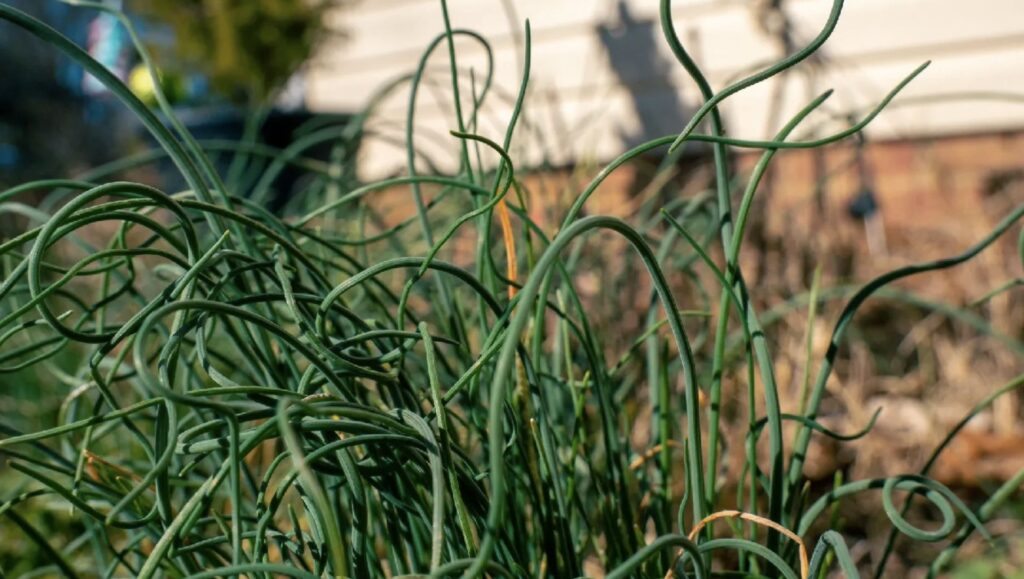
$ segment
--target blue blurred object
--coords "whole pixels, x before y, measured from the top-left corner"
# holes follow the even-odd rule
[[[89,22],[86,49],[93,58],[123,82],[127,79],[131,54],[128,34],[115,15],[105,12],[100,12]],[[83,74],[82,81],[82,91],[87,95],[95,96],[108,94],[109,90],[96,78],[88,74]]]
[[[852,198],[848,205],[847,209],[852,218],[867,219],[876,213],[879,209],[879,205],[876,195],[872,189],[866,187],[861,189],[857,195]]]
[[[20,151],[17,146],[11,143],[0,143],[0,168],[9,169],[16,167],[21,156]]]

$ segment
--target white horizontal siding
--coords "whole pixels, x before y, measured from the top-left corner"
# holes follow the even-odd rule
[[[838,27],[823,51],[828,63],[816,85],[837,90],[830,104],[832,110],[858,109],[877,101],[899,80],[927,58],[933,65],[905,91],[907,96],[969,91],[1024,92],[1024,2],[1020,0],[977,0],[969,4],[956,0],[848,0]],[[647,78],[634,70],[615,75],[597,31],[600,24],[617,22],[616,2],[565,0],[512,0],[518,19],[529,18],[533,32],[529,114],[556,152],[548,157],[559,164],[590,156],[602,160],[621,152],[625,144],[622,136],[639,132],[641,117],[686,118],[666,110],[674,101],[667,84],[691,110],[699,101],[692,83],[670,56],[657,28],[658,0],[631,0],[628,4],[633,19],[653,21],[660,58],[671,65],[665,78]],[[426,45],[444,29],[439,0],[364,0],[331,16],[332,24],[347,32],[347,39],[323,50],[310,73],[308,103],[315,111],[359,111],[382,84],[414,69]],[[717,89],[746,69],[770,59],[778,50],[756,24],[748,0],[676,0],[673,4],[674,20],[680,35]],[[872,124],[871,135],[888,138],[1024,127],[1024,104],[985,100],[982,104],[961,102],[892,108]],[[514,95],[519,82],[518,28],[514,30],[500,0],[449,0],[452,27],[476,30],[489,40],[494,50],[494,79],[502,94]],[[456,126],[451,108],[446,45],[442,44],[429,62],[432,88],[423,87],[417,108],[416,125],[443,134]],[[775,83],[765,83],[736,96],[723,106],[731,134],[762,139],[768,129],[765,109]],[[805,42],[819,30],[832,4],[826,0],[790,0],[786,5],[800,42]],[[405,155],[390,145],[375,143],[367,147],[363,169],[373,175],[400,170]],[[401,137],[409,93],[405,86],[378,107],[381,128]],[[479,132],[500,141],[510,110],[507,99],[489,98]],[[480,44],[461,37],[457,45],[460,70],[474,70],[478,84],[487,67]],[[787,76],[783,112],[796,112],[808,99],[801,69]],[[451,158],[451,146],[423,144],[439,159]],[[535,163],[542,154],[533,146],[525,158]],[[641,95],[639,114],[627,88]],[[469,75],[462,79],[464,97],[469,93]],[[679,127],[665,126],[655,132],[672,132]]]

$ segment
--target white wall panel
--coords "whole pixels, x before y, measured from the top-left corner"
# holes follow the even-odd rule
[[[904,94],[916,97],[962,91],[995,91],[1024,93],[1024,3],[1020,0],[978,0],[969,4],[954,0],[848,0],[838,27],[824,49],[825,64],[813,81],[820,90],[833,86],[837,92],[829,104],[833,111],[855,110],[876,102],[900,79],[927,58],[935,62]],[[622,136],[643,133],[644,120],[672,119],[661,127],[646,127],[647,134],[673,131],[699,101],[694,87],[657,36],[657,55],[667,66],[665,75],[639,66],[613,69],[597,28],[618,23],[616,2],[565,0],[513,0],[518,19],[530,17],[533,33],[533,62],[528,110],[550,142],[559,142],[553,161],[568,162],[588,156],[604,159],[620,152],[630,141]],[[359,111],[382,83],[413,70],[425,46],[444,28],[438,0],[364,0],[332,16],[332,23],[349,33],[346,41],[332,44],[321,55],[310,72],[308,102],[315,111]],[[675,0],[673,14],[680,35],[716,87],[777,53],[777,45],[760,30],[748,0]],[[991,99],[980,104],[961,101],[892,109],[881,116],[870,130],[875,139],[1024,128],[1024,105]],[[518,86],[521,52],[501,0],[449,0],[452,26],[480,31],[494,46],[496,95],[488,101],[480,131],[498,141],[511,108],[507,102]],[[765,83],[735,97],[723,106],[732,134],[761,138],[771,129],[765,112],[777,82],[785,83],[782,112],[792,114],[808,100],[805,72],[816,69],[805,65],[782,81]],[[442,45],[430,61],[429,85],[421,89],[416,124],[443,133],[455,126],[451,105],[446,47]],[[786,5],[800,43],[817,34],[832,4],[826,0],[790,0]],[[385,152],[393,146],[377,143],[367,148],[365,166],[368,176],[402,170],[404,155]],[[402,127],[408,102],[408,90],[404,86],[378,108],[380,126]],[[478,82],[487,66],[479,44],[462,38],[457,45],[461,71],[475,70]],[[658,0],[629,0],[626,4],[633,21],[650,21],[656,36]],[[468,74],[462,76],[464,98],[469,93]],[[525,158],[535,161],[543,155],[533,150]],[[437,150],[434,155],[444,159],[450,152]]]

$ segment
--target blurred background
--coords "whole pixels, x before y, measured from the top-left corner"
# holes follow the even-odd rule
[[[1024,202],[1024,7],[1019,0],[859,0],[847,3],[836,31],[821,51],[788,73],[738,94],[721,105],[729,136],[768,139],[805,103],[830,87],[837,92],[795,137],[804,141],[859,122],[902,79],[927,59],[933,62],[865,131],[829,148],[779,153],[758,197],[745,260],[763,312],[807,294],[817,275],[831,296],[814,318],[803,310],[786,311],[771,325],[785,412],[797,410],[804,376],[821,357],[842,300],[855,284],[902,265],[955,254],[985,235],[1012,208]],[[367,111],[353,165],[358,182],[406,173],[406,120],[415,124],[422,171],[453,171],[460,160],[447,132],[454,127],[450,64],[444,43],[424,60],[425,82],[411,110],[408,84],[394,82],[409,75],[445,25],[437,0],[124,0],[122,4],[159,65],[162,88],[185,124],[208,145],[249,136],[279,150],[317,125],[341,124]],[[702,98],[661,37],[657,0],[449,0],[452,26],[479,32],[489,44],[461,35],[456,40],[462,101],[490,90],[478,120],[479,133],[500,140],[524,69],[525,18],[533,27],[529,96],[513,151],[535,221],[552,230],[580,185],[621,152],[644,141],[680,131]],[[842,431],[858,430],[878,406],[885,409],[872,436],[848,445],[815,444],[807,476],[828,483],[838,471],[860,478],[915,470],[948,429],[982,397],[1024,370],[1024,299],[1017,289],[987,299],[988,291],[1021,278],[1021,265],[1011,238],[961,268],[901,285],[859,315],[849,350],[841,356],[824,411],[825,424]],[[31,179],[72,175],[153,146],[142,128],[103,87],[55,50],[4,23],[0,28],[0,190]],[[716,89],[801,48],[819,32],[832,3],[822,0],[675,0],[672,10],[678,33]],[[968,492],[1004,480],[1024,466],[1024,438],[1019,397],[1010,396],[977,419],[934,472],[940,481]],[[144,100],[153,104],[152,83],[114,16],[54,1],[0,0],[37,16],[69,37],[128,84]],[[586,210],[635,219],[667,180],[687,195],[703,191],[713,179],[707,147],[692,144],[662,172],[660,156],[618,169]],[[630,273],[639,264],[604,258],[605,278],[576,280],[609,335],[610,358],[641,333],[645,321],[640,314],[651,289]],[[51,419],[60,399],[32,398],[10,374],[0,376],[0,413],[27,429]],[[878,505],[850,505],[847,515],[855,549],[871,550]],[[127,176],[172,190],[180,184],[170,167],[156,163]],[[303,175],[286,172],[274,183],[273,209],[281,209]],[[760,153],[734,148],[732,162],[739,178],[748,173]],[[411,207],[381,196],[385,223],[409,217]],[[1006,576],[1004,562],[971,576]],[[327,158],[330,147],[306,152],[311,158]],[[739,407],[733,415],[738,432],[746,427]],[[603,255],[624,255],[605,244]],[[611,289],[606,279],[626,280]]]

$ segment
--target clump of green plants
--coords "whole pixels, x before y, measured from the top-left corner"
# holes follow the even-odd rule
[[[284,151],[249,142],[199,143],[178,123],[157,88],[166,123],[76,45],[40,21],[0,4],[0,18],[47,41],[86,68],[135,113],[161,147],[72,178],[33,181],[0,193],[0,211],[18,216],[24,228],[0,242],[0,373],[41,384],[59,400],[50,425],[25,430],[15,415],[0,418],[5,479],[0,516],[44,561],[31,570],[5,560],[8,573],[78,577],[482,577],[821,577],[836,569],[851,578],[861,572],[831,514],[836,503],[857,493],[879,493],[892,531],[873,574],[882,577],[897,539],[940,545],[931,572],[939,573],[973,533],[995,542],[984,526],[1024,480],[1024,470],[973,505],[926,475],[937,457],[970,418],[965,416],[920,472],[876,480],[841,480],[823,491],[811,489],[802,472],[812,436],[849,440],[871,433],[836,433],[817,421],[829,378],[859,307],[895,280],[961,265],[1017,226],[1024,209],[1018,206],[991,233],[956,256],[895,270],[865,284],[846,301],[798,415],[781,412],[769,340],[740,266],[744,236],[760,181],[779,150],[825,146],[858,133],[926,66],[914,70],[853,127],[812,141],[792,137],[832,93],[811,100],[771,141],[725,136],[718,106],[736,93],[798,65],[825,43],[838,22],[844,2],[835,0],[825,26],[805,48],[715,93],[676,35],[668,0],[661,0],[664,40],[699,88],[704,102],[681,132],[637,146],[611,162],[580,190],[553,232],[533,221],[511,143],[524,115],[530,67],[530,28],[525,24],[522,84],[503,135],[485,135],[475,119],[489,92],[489,75],[462,84],[453,37],[479,35],[447,27],[427,51],[447,50],[453,78],[451,145],[462,161],[456,173],[424,172],[410,111],[406,127],[407,175],[360,184],[352,166],[374,106],[343,125],[311,126]],[[644,332],[613,360],[573,280],[601,262],[583,256],[584,239],[623,239],[651,285]],[[715,187],[705,195],[654,197],[643,223],[582,213],[613,171],[651,152],[666,155],[665,171],[684,146],[706,142],[714,155]],[[173,161],[188,189],[170,192],[115,177],[161,157]],[[744,436],[726,438],[720,425],[728,404],[723,375],[735,369],[749,403]],[[288,166],[310,176],[279,215],[264,209],[277,177]],[[735,148],[761,150],[761,158],[735,195],[729,152]],[[386,223],[378,195],[416,209],[407,220]],[[719,476],[726,453],[742,457],[743,472],[732,489]],[[380,94],[411,84],[411,112],[427,59]],[[1020,378],[993,391],[971,414],[1024,383]],[[334,147],[328,163],[303,154],[322,142]],[[912,503],[928,505],[932,523],[911,518]],[[223,175],[210,157],[226,152],[236,156]],[[794,439],[784,439],[784,423],[796,425]]]
[[[260,103],[275,93],[316,50],[326,36],[341,33],[327,28],[325,19],[329,11],[340,9],[342,3],[337,0],[258,0],[209,2],[198,0],[135,0],[127,5],[152,22],[166,25],[173,33],[173,46],[161,47],[159,54],[164,65],[169,61],[191,72],[200,71],[208,77],[212,86],[223,95],[234,101],[246,104]]]

